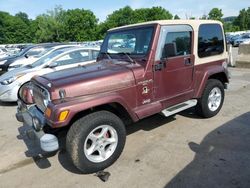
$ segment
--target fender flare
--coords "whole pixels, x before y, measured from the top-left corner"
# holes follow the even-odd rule
[[[64,101],[66,102],[55,104],[57,105],[50,104],[47,106],[51,109],[53,109],[54,113],[53,112],[54,115],[48,120],[47,118],[49,124],[53,127],[62,127],[68,125],[75,116],[76,115],[81,112],[85,111],[89,109],[104,105],[107,105],[112,103],[116,103],[122,106],[127,112],[131,118],[134,122],[139,120],[138,116],[134,113],[132,109],[125,101],[122,97],[114,93],[113,94],[109,93],[108,94],[104,94],[86,97],[81,97],[74,100]],[[69,112],[68,116],[66,120],[62,122],[58,122],[57,120],[60,113],[61,112],[65,110],[69,110]]]
[[[214,66],[210,66],[205,72],[199,71],[201,72],[197,73],[195,86],[196,90],[195,88],[194,98],[200,98],[206,85],[208,79],[212,76],[218,74],[223,74],[225,78],[226,78],[225,83],[228,83],[229,81],[228,76],[228,72],[223,66],[219,65],[212,65]]]

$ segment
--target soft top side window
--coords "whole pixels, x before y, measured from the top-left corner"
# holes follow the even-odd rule
[[[200,58],[207,57],[211,56],[216,55],[222,54],[224,50],[224,39],[222,29],[220,25],[218,24],[203,24],[199,26],[198,43],[198,55]]]

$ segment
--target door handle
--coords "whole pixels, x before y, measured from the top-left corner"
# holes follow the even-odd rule
[[[191,65],[192,63],[190,58],[184,58],[184,64],[187,65]]]
[[[166,62],[162,61],[161,62],[155,65],[154,66],[154,70],[156,71],[160,71],[165,68],[166,68]]]

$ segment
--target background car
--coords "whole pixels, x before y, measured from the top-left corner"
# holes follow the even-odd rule
[[[244,43],[246,43],[250,42],[250,34],[245,34],[243,35],[234,41],[234,42],[233,46],[238,47],[240,44]]]
[[[230,44],[234,45],[234,41],[240,38],[242,36],[239,34],[235,35],[234,35],[230,37],[229,42]]]
[[[32,64],[22,67],[16,69],[8,72],[4,74],[0,77],[0,101],[9,102],[13,102],[17,101],[17,94],[20,87],[24,84],[30,81],[31,78],[36,75],[41,75],[52,72],[70,68],[78,66],[82,66],[91,63],[95,62],[97,57],[99,53],[99,48],[87,48],[74,47],[70,48],[59,49],[43,57]]]
[[[37,55],[32,56],[27,59],[26,58],[22,58],[18,59],[9,65],[7,72],[8,71],[13,70],[20,67],[25,66],[32,63],[36,61],[44,56],[45,56],[51,53],[56,50],[70,47],[76,47],[79,45],[59,45],[55,46],[52,46],[54,47],[47,48],[43,51]]]
[[[9,54],[7,50],[8,49],[2,48],[0,48],[0,58],[3,58],[9,56]]]
[[[43,44],[33,45],[29,46],[18,53],[14,55],[1,59],[0,60],[0,75],[8,71],[9,65],[18,60],[19,60],[23,59],[29,62],[31,60],[32,63],[33,61],[31,59],[32,56],[35,56],[49,48],[54,47],[52,46],[61,45],[58,43],[51,43],[47,44]]]

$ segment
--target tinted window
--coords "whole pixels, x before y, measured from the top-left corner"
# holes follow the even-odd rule
[[[166,36],[164,47],[162,54],[162,58],[172,57],[186,55],[191,53],[191,32],[187,31],[179,31],[177,32],[168,32]]]
[[[216,55],[223,53],[224,49],[223,33],[220,25],[218,24],[204,24],[199,27],[198,50],[198,56],[201,57],[206,57]]]

